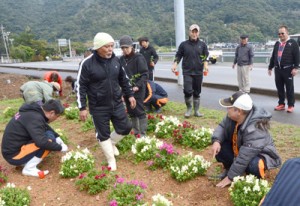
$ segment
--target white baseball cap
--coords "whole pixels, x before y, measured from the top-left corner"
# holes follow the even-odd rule
[[[110,35],[107,33],[100,32],[96,34],[94,38],[93,44],[94,46],[93,45],[93,50],[96,50],[109,43],[114,42],[114,40],[111,35]]]
[[[234,107],[244,110],[248,111],[252,109],[253,105],[253,102],[251,98],[248,94],[241,91],[237,91],[239,92],[234,93],[231,97],[222,99],[219,100],[219,104],[223,107],[227,108]]]

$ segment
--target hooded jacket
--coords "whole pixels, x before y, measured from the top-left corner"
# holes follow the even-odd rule
[[[24,99],[26,103],[31,103],[40,101],[45,102],[51,99],[53,99],[52,94],[53,96],[53,86],[52,84],[45,81],[44,82],[34,81],[28,81],[20,87],[20,89],[23,94]]]
[[[140,91],[143,91],[143,96],[145,90],[148,77],[148,73],[147,64],[145,59],[141,54],[137,53],[127,56],[121,56],[120,59],[121,64],[125,70],[125,71],[127,75],[130,80],[132,87],[134,86],[138,87]]]
[[[44,150],[57,151],[61,151],[62,148],[58,143],[49,141],[45,134],[46,131],[51,130],[55,135],[56,137],[60,136],[48,125],[48,119],[45,115],[41,107],[36,102],[31,104],[24,104],[10,121],[7,125],[5,129],[2,141],[2,153],[3,157],[7,160],[12,158],[17,155],[20,151],[23,145],[29,144],[34,142],[36,146]]]
[[[271,119],[271,114],[262,108],[259,108],[253,105],[253,108],[248,115],[238,131],[238,148],[239,152],[237,156],[234,160],[228,172],[228,176],[231,181],[234,177],[243,175],[251,160],[259,155],[264,158],[267,168],[267,169],[278,168],[281,164],[281,159],[278,154],[276,149],[272,138],[267,129],[260,129],[259,126],[262,121]],[[222,147],[222,142],[227,139],[227,140],[231,139],[233,134],[236,122],[232,120],[227,116],[226,116],[213,133],[212,138],[212,142],[219,141]]]
[[[205,60],[206,62],[209,55],[209,54],[207,46],[204,42],[197,39],[196,41],[188,40],[185,41],[181,43],[179,47],[175,57],[175,61],[176,61],[178,65],[179,63],[183,57],[182,63],[182,67],[183,75],[199,75],[203,74],[203,64]]]
[[[111,58],[107,59],[101,58],[94,50],[94,53],[83,60],[80,65],[78,73],[77,92],[77,101],[79,109],[82,110],[86,109],[86,103],[88,98],[89,109],[91,114],[94,114],[98,112],[105,112],[109,110],[114,109],[122,104],[122,90],[126,98],[133,97],[133,92],[130,84],[125,72],[120,63],[120,60],[113,54]]]

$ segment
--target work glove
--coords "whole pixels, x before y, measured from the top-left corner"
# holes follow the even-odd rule
[[[67,152],[68,150],[68,146],[67,145],[63,143],[64,144],[61,144],[62,147],[61,152]]]
[[[64,144],[63,140],[59,137],[56,138],[56,143],[60,145]]]

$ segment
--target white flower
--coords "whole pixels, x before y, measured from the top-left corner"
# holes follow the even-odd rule
[[[31,186],[27,186],[27,190],[31,191],[32,190]]]
[[[8,188],[15,188],[15,184],[14,183],[10,183],[8,182],[6,186]]]

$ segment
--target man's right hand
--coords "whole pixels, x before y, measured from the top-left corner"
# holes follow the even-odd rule
[[[178,63],[174,62],[171,68],[171,69],[174,74],[177,70],[177,64]]]
[[[268,75],[271,76],[272,74],[272,70],[268,70]]]
[[[235,69],[235,64],[233,64],[232,67],[232,69]]]
[[[221,144],[217,141],[215,141],[212,146],[213,155],[213,159],[214,159],[216,155],[220,152],[221,148]]]
[[[87,120],[88,115],[88,111],[87,110],[84,110],[80,111],[80,115],[79,113],[80,117],[80,120],[85,121]]]

